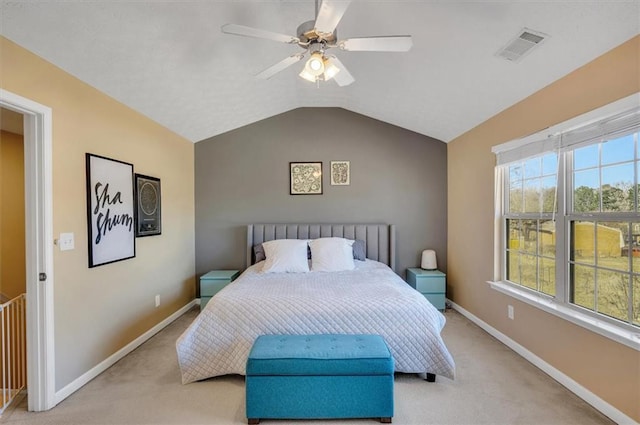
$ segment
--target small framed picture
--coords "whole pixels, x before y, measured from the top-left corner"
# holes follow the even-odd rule
[[[160,179],[135,173],[136,205],[136,237],[159,235],[161,234],[161,194]]]
[[[331,177],[331,185],[350,185],[350,161],[331,161],[330,165],[331,169],[330,171]]]
[[[322,162],[290,162],[290,195],[318,195],[322,194]]]

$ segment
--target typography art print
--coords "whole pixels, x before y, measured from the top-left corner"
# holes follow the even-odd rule
[[[87,153],[86,158],[87,204],[89,263],[90,268],[130,258],[135,257],[135,233],[133,175],[133,165],[119,161]]]

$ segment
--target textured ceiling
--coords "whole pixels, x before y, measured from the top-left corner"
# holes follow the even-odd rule
[[[192,141],[196,142],[298,107],[321,106],[340,107],[447,142],[586,63],[640,33],[640,2],[635,1],[353,1],[338,26],[338,38],[378,35],[413,35],[413,48],[409,53],[335,52],[357,81],[342,89],[331,81],[317,86],[298,77],[303,61],[267,80],[256,80],[253,75],[301,49],[297,46],[225,34],[219,30],[224,23],[234,23],[294,35],[298,24],[314,18],[314,1],[133,1],[1,1],[0,6],[0,33],[89,84]],[[496,52],[526,27],[547,34],[551,37],[518,64],[495,57]]]

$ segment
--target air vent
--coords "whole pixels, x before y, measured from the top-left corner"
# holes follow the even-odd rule
[[[514,62],[519,62],[521,59],[532,51],[534,47],[538,46],[543,43],[545,39],[549,37],[549,36],[543,33],[525,28],[519,34],[496,53],[496,56]]]

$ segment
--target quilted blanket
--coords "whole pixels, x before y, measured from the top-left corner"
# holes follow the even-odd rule
[[[204,309],[178,339],[176,345],[183,384],[225,374],[245,374],[246,361],[254,340],[261,334],[378,334],[384,337],[394,357],[396,372],[417,373],[430,373],[454,379],[455,363],[439,334],[445,324],[445,317],[420,294],[407,284],[387,266],[378,262],[368,260],[364,262],[357,261],[357,270],[338,272],[281,273],[261,273],[262,262],[251,266],[237,279],[214,296]]]

